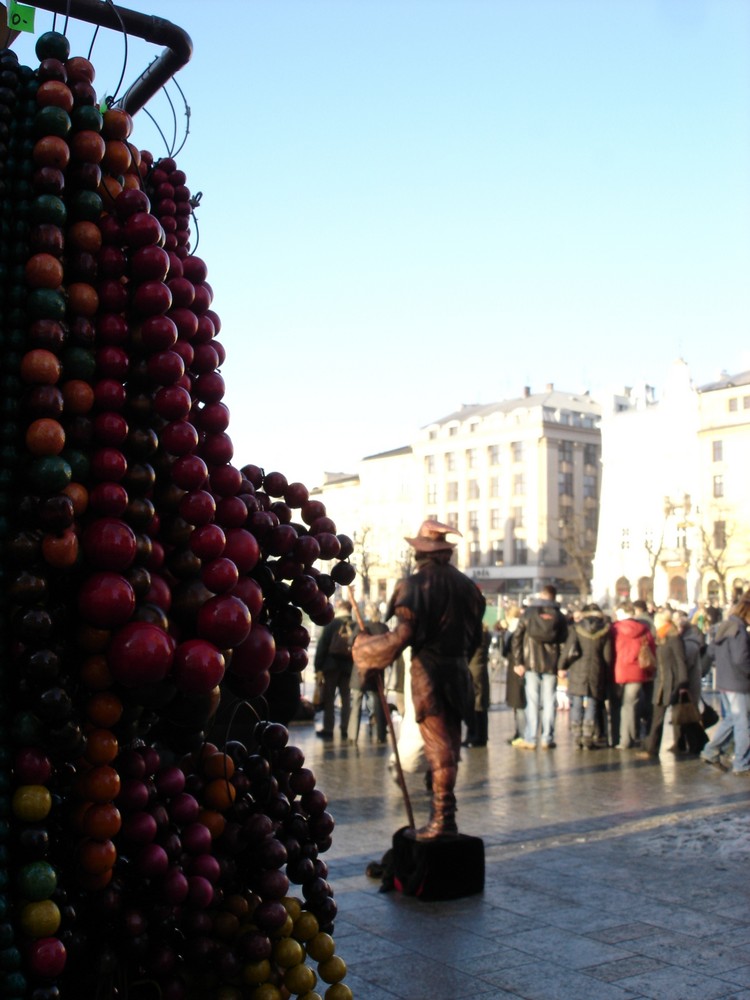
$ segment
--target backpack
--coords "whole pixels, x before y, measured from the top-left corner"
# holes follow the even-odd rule
[[[352,653],[352,647],[355,636],[355,630],[353,620],[346,618],[341,620],[336,630],[331,637],[329,648],[329,655],[344,657],[351,657]]]
[[[541,643],[550,644],[559,644],[563,641],[560,617],[556,609],[540,608],[535,608],[527,615],[526,632],[529,638]]]

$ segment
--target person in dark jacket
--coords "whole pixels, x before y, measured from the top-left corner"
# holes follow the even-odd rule
[[[394,630],[382,635],[358,634],[353,647],[354,662],[358,670],[385,669],[406,646],[411,646],[411,686],[413,703],[432,777],[432,813],[430,821],[413,834],[417,840],[429,840],[457,833],[455,789],[460,751],[462,721],[470,723],[473,700],[473,689],[467,663],[481,642],[485,599],[475,584],[450,563],[455,542],[448,540],[447,535],[460,535],[453,527],[428,519],[422,524],[416,537],[406,539],[415,551],[417,571],[398,584],[385,614],[386,620],[395,614],[398,624]]]
[[[555,587],[547,585],[540,591],[539,596],[524,610],[512,640],[512,650],[516,672],[524,678],[526,698],[526,729],[524,737],[514,740],[512,746],[524,749],[536,749],[541,708],[541,749],[548,749],[554,746],[554,737],[558,667],[561,649],[567,638],[568,632],[567,620],[557,604]]]
[[[679,690],[687,684],[688,673],[683,644],[677,628],[672,620],[672,610],[664,609],[657,612],[654,618],[656,637],[657,674],[655,679],[653,701],[654,709],[651,729],[647,738],[645,750],[636,756],[658,758],[667,708],[677,700]],[[673,742],[669,749],[674,752],[678,752],[681,736],[681,728],[673,724]]]
[[[525,736],[525,711],[526,705],[525,688],[523,680],[523,666],[517,671],[513,655],[512,640],[520,619],[520,610],[516,604],[508,609],[506,618],[508,627],[503,637],[503,655],[506,660],[506,686],[505,699],[506,705],[513,710],[514,722],[514,732],[507,742],[512,745],[514,740]]]
[[[700,707],[702,690],[702,666],[706,643],[705,635],[697,625],[691,622],[686,612],[679,611],[674,614],[673,619],[680,633],[683,643],[688,671],[688,688],[691,700],[696,707]]]
[[[337,606],[334,619],[325,626],[317,644],[314,663],[316,671],[322,674],[323,680],[322,700],[323,708],[323,728],[315,733],[319,738],[329,741],[334,738],[335,701],[338,690],[341,705],[340,728],[342,739],[347,740],[351,703],[350,685],[353,662],[349,645],[337,639],[340,633],[354,636],[356,628],[352,614],[352,606],[349,600],[341,600]]]
[[[750,591],[746,591],[732,608],[728,618],[718,626],[714,643],[717,686],[720,692],[722,716],[714,731],[712,738],[703,749],[700,757],[708,763],[723,766],[721,757],[734,741],[733,774],[746,774],[750,772],[750,726],[748,721],[750,708]]]
[[[574,742],[579,748],[594,749],[596,720],[605,694],[606,682],[613,660],[613,648],[610,622],[598,605],[593,603],[583,606],[580,618],[571,629],[560,659],[560,669],[567,671],[568,691],[570,702],[570,723]]]
[[[488,740],[488,714],[490,699],[489,656],[491,636],[487,627],[483,624],[481,641],[469,662],[469,669],[472,680],[474,692],[474,708],[473,717],[468,727],[466,737],[462,744],[466,748],[480,747],[486,747]]]

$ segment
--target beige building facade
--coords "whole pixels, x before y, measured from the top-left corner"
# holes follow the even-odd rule
[[[699,394],[698,460],[701,471],[700,488],[701,532],[701,598],[715,598],[722,604],[747,587],[750,580],[750,476],[747,467],[747,457],[750,452],[750,370],[734,375],[723,375],[719,380],[700,387]]]
[[[602,421],[602,483],[600,528],[594,568],[593,597],[605,606],[612,606],[625,597],[638,598],[688,608],[712,598],[722,605],[730,601],[733,592],[746,586],[750,573],[750,535],[747,529],[747,512],[750,508],[750,478],[744,472],[743,458],[750,446],[750,371],[694,388],[686,362],[679,360],[669,368],[660,400],[649,387],[627,393],[622,405],[606,411]]]
[[[576,596],[587,591],[581,576],[590,576],[598,520],[601,442],[599,405],[586,394],[562,393],[549,384],[543,393],[527,389],[516,399],[485,405],[469,405],[423,427],[408,446],[363,458],[355,476],[329,476],[315,494],[323,500],[339,528],[355,538],[355,562],[364,598],[381,601],[410,568],[411,551],[404,538],[415,533],[423,518],[436,518],[455,527],[461,534],[455,563],[479,585],[491,604],[522,599],[552,581],[561,592]]]

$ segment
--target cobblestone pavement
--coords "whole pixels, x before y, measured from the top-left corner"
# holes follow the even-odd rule
[[[692,758],[676,758],[664,749],[658,763],[606,748],[584,753],[570,745],[566,713],[558,714],[556,749],[528,751],[508,747],[513,714],[499,707],[490,712],[490,746],[464,750],[457,788],[460,830],[484,838],[487,875],[483,894],[445,902],[426,902],[394,892],[379,893],[380,883],[364,875],[367,862],[381,859],[396,829],[407,824],[401,793],[387,771],[388,747],[369,742],[364,724],[359,747],[317,740],[313,724],[293,725],[290,741],[303,748],[336,821],[333,846],[326,856],[339,909],[334,937],[349,970],[346,979],[357,1000],[450,1000],[470,997],[474,1000],[637,1000],[750,1000],[750,809],[750,778],[732,776]],[[429,800],[419,777],[409,777],[417,825],[427,818]]]

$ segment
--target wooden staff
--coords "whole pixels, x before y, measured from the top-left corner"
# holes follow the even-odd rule
[[[381,706],[385,716],[390,736],[396,766],[397,778],[403,797],[410,829],[415,827],[414,815],[400,759],[395,729],[385,694],[383,678],[383,671],[378,669],[376,673],[377,690]],[[354,613],[360,629],[364,634],[369,634],[365,623],[351,589],[347,588]]]

